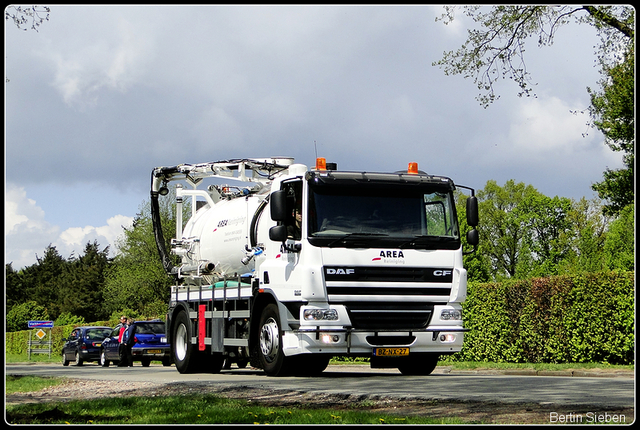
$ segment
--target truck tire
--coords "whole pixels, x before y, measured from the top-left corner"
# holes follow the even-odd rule
[[[175,323],[173,327],[173,333],[171,345],[172,353],[177,370],[181,373],[196,373],[199,369],[198,352],[195,345],[191,344],[191,324],[189,319],[185,312],[179,312],[175,319]]]
[[[417,354],[406,359],[406,362],[397,367],[403,375],[417,375],[425,376],[430,375],[437,366],[439,355],[435,354]]]
[[[294,370],[284,364],[287,360],[283,352],[280,321],[277,305],[273,304],[269,304],[264,309],[260,317],[259,330],[259,356],[263,369],[268,376],[283,376],[286,368],[289,371]]]

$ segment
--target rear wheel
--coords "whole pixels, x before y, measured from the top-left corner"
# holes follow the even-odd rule
[[[81,357],[79,351],[76,351],[75,354],[75,365],[78,366],[82,366],[84,362]]]
[[[196,348],[191,342],[191,324],[185,312],[179,312],[175,320],[175,324],[173,328],[173,335],[171,345],[173,357],[177,370],[181,373],[193,373],[197,371],[199,366]]]
[[[294,371],[290,366],[286,365],[292,360],[288,360],[283,351],[279,313],[276,304],[270,304],[265,307],[262,313],[259,326],[259,357],[263,368],[266,374],[270,376],[281,376],[288,372]]]

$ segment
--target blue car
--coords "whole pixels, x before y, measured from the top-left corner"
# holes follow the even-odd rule
[[[100,326],[89,326],[87,327],[79,327],[74,329],[68,338],[62,340],[65,341],[62,350],[62,362],[63,366],[68,366],[70,361],[74,361],[77,366],[81,366],[85,362],[92,362],[99,361],[102,342],[111,332],[113,328]]]
[[[146,367],[150,365],[151,361],[161,361],[164,366],[168,366],[172,364],[170,346],[167,342],[165,331],[165,322],[158,320],[151,321],[138,321],[134,322],[132,327],[123,335],[122,344],[119,340],[120,328],[114,329],[102,344],[100,355],[100,363],[103,367],[107,367],[112,363],[120,365],[131,365],[133,361],[140,361],[142,366]],[[127,342],[128,337],[133,337],[134,343],[129,352],[124,344]]]

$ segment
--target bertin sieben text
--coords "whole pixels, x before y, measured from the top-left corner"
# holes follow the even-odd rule
[[[626,423],[626,416],[622,414],[612,414],[605,412],[568,413],[565,414],[556,412],[550,412],[549,421],[551,423],[575,423],[592,424],[615,423],[619,423],[623,424]]]

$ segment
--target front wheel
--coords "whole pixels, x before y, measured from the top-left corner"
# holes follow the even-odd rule
[[[63,366],[67,366],[69,365],[69,361],[66,357],[66,355],[64,351],[62,351],[62,364]]]
[[[106,359],[106,354],[104,349],[102,349],[100,353],[100,358],[99,362],[102,367],[109,367],[110,363],[109,360]]]
[[[259,358],[265,373],[269,376],[280,376],[287,372],[294,371],[290,367],[284,364],[289,362],[285,356],[283,350],[279,314],[277,305],[273,304],[269,304],[264,309],[260,318],[259,331]]]

